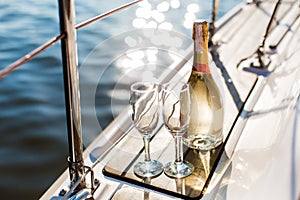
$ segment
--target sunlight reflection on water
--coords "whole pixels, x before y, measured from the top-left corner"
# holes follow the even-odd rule
[[[97,115],[97,123],[101,123],[101,127],[105,128],[113,119],[128,103],[126,91],[129,83],[125,75],[131,77],[138,76],[133,70],[140,66],[146,65],[147,69],[140,74],[142,78],[157,78],[157,70],[179,57],[166,51],[179,52],[186,48],[186,44],[180,38],[170,35],[168,31],[178,32],[190,39],[190,22],[195,16],[209,19],[210,15],[211,2],[203,0],[167,0],[163,1],[153,0],[145,0],[137,6],[78,31],[78,58],[80,69],[85,72],[84,62],[89,57],[92,69],[82,74],[84,84],[88,87],[94,87],[94,102],[81,109],[85,122],[83,129],[85,144],[89,144],[99,133],[98,130],[89,129],[91,116]],[[56,44],[37,57],[20,68],[0,82],[0,101],[0,155],[4,158],[10,158],[0,161],[0,189],[2,198],[21,199],[37,199],[66,167],[67,147],[67,138],[65,120],[65,108],[62,78],[60,46]],[[0,1],[0,19],[0,51],[1,69],[59,33],[57,2],[49,0],[40,1],[36,0],[24,1],[9,0],[11,1]],[[119,0],[110,1],[110,3],[100,3],[94,0],[76,1],[76,19],[80,22],[104,12],[129,1]],[[162,29],[161,36],[163,40],[152,37],[150,32],[142,33],[152,39],[151,44],[144,49],[137,49],[144,39],[124,34],[135,29],[143,29],[147,28],[155,28]],[[241,0],[231,0],[223,3],[220,9],[220,13],[224,13]],[[114,43],[104,43],[119,35],[126,36]],[[120,41],[127,46],[116,54]],[[97,73],[110,65],[100,78]],[[96,49],[99,44],[108,45],[103,49]],[[89,97],[83,92],[81,96],[83,101]],[[87,56],[95,49],[95,56],[91,57]],[[110,104],[114,105],[113,111]],[[161,46],[165,48],[163,52]]]

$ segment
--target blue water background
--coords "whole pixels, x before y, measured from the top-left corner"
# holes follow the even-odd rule
[[[57,43],[0,81],[0,190],[0,197],[4,199],[38,199],[67,167],[66,159],[68,155],[68,150],[62,70],[61,64],[60,43]],[[57,1],[49,0],[28,0],[24,1],[16,0],[0,0],[0,70],[14,61],[50,39],[59,34],[58,11]],[[96,46],[102,42],[123,32],[134,30],[132,23],[135,17],[136,6],[114,16],[79,30],[77,34],[78,42],[78,61],[80,66]],[[103,86],[97,89],[96,102],[97,118],[101,124],[101,128],[105,128],[113,119],[116,113],[112,113],[111,104],[111,92],[114,88],[116,80],[123,75],[115,70],[106,72],[109,78],[102,79]],[[211,0],[181,0],[179,8],[171,10],[166,19],[173,25],[173,29],[189,37],[192,31],[184,26],[184,18],[188,5],[197,3],[200,9],[197,13],[198,18],[210,19]],[[128,1],[115,0],[107,1],[84,0],[86,1],[76,1],[76,22],[82,22],[88,18],[107,11]],[[222,16],[235,5],[241,2],[241,0],[221,0],[218,18]],[[83,135],[85,147],[89,142],[100,133],[91,131],[83,124],[84,131]],[[116,104],[118,114],[127,104],[128,100],[123,96]],[[152,0],[152,9],[163,1]],[[106,60],[92,60],[99,66]],[[115,55],[106,55],[108,60]]]

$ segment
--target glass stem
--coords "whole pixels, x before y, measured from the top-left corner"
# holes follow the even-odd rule
[[[183,159],[183,149],[182,136],[175,136],[175,156],[176,154],[175,162],[177,163],[181,163]]]
[[[143,136],[143,139],[145,151],[145,162],[149,162],[151,161],[150,154],[150,137],[148,136]]]

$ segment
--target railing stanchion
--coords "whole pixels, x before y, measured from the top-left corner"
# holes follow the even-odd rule
[[[83,153],[82,134],[81,120],[80,103],[79,80],[78,70],[77,51],[76,39],[75,20],[74,0],[59,0],[60,31],[66,35],[61,41],[62,57],[63,66],[64,84],[65,96],[66,110],[67,128],[68,132],[69,152],[69,156],[68,160],[69,164],[69,173],[72,186],[79,180],[83,177],[84,171]],[[86,185],[84,177],[77,189],[79,190],[85,187]]]
[[[213,0],[212,11],[211,15],[212,15],[210,24],[209,25],[209,34],[210,32],[209,41],[209,45],[210,47],[213,43],[212,40],[214,33],[215,35],[216,30],[215,23],[217,18],[219,6],[219,0]]]

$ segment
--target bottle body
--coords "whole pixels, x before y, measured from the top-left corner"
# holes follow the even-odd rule
[[[187,133],[187,137],[184,141],[185,144],[191,148],[203,150],[211,150],[221,144],[223,140],[223,134],[222,136],[224,112],[222,98],[219,89],[210,72],[208,61],[208,27],[207,22],[203,21],[194,23],[193,33],[194,45],[194,56],[193,69],[189,78],[191,101],[190,126]]]

